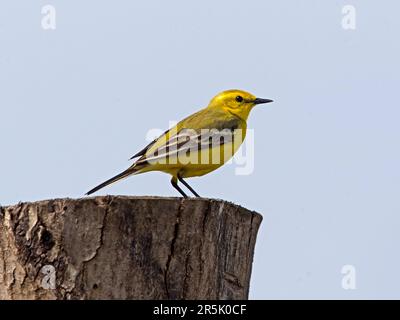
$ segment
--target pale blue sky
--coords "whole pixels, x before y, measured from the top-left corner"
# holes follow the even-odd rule
[[[233,166],[225,167],[207,176],[189,181],[201,195],[229,200],[261,213],[264,217],[256,248],[250,298],[400,298],[400,261],[398,251],[400,240],[400,129],[399,86],[400,82],[399,1],[319,1],[315,0],[291,1],[137,1],[34,1],[8,0],[0,2],[0,151],[0,203],[4,205],[57,197],[80,197],[90,188],[128,166],[127,158],[144,146],[148,130],[154,128],[167,129],[170,120],[178,120],[204,106],[219,91],[231,88],[242,88],[262,97],[274,99],[275,103],[258,107],[251,115],[248,126],[255,131],[255,170],[251,176],[235,176]],[[152,173],[130,178],[97,194],[112,194],[177,196],[166,174]],[[54,4],[57,14],[57,28],[53,32],[41,29],[41,7],[46,4]],[[341,267],[347,263],[356,267],[356,290],[344,290],[341,286]],[[356,30],[345,30],[341,27],[342,7],[347,4],[355,5],[357,15]]]

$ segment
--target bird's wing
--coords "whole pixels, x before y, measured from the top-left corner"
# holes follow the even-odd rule
[[[193,152],[222,146],[233,141],[233,132],[229,129],[225,129],[221,131],[217,130],[204,130],[202,133],[192,129],[184,128],[176,134],[172,136],[163,144],[158,148],[149,153],[149,151],[139,159],[135,164],[138,165],[148,163],[153,163],[162,162],[175,157],[182,156],[186,156]]]
[[[168,130],[164,132],[160,137],[156,139],[155,139],[151,142],[145,147],[130,158],[129,160],[131,160],[138,157],[143,156],[147,151],[152,146],[156,143],[158,139],[164,135],[168,133],[169,130]]]
[[[146,152],[157,140],[158,139],[155,139],[145,147],[130,158],[128,159],[131,160],[138,157],[143,156]]]
[[[160,162],[181,155],[203,149],[218,147],[229,142],[233,142],[233,136],[234,130],[238,128],[241,120],[236,117],[224,116],[222,122],[220,115],[208,110],[203,110],[181,121],[178,125],[171,129],[154,141],[144,153],[135,163],[137,166],[152,162]]]

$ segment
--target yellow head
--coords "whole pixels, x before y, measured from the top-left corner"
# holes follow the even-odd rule
[[[246,121],[251,110],[255,105],[265,103],[273,102],[273,100],[267,99],[257,98],[253,95],[247,92],[240,90],[228,90],[220,93],[213,98],[210,102],[208,108],[219,108],[232,114]]]

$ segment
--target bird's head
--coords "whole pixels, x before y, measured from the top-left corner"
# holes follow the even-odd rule
[[[272,102],[274,100],[258,98],[250,93],[240,90],[228,90],[220,93],[213,98],[210,102],[208,108],[218,108],[222,109],[243,119],[243,120],[247,120],[249,114],[251,110],[255,105],[260,104]]]

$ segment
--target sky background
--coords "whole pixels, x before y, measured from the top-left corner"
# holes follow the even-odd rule
[[[178,120],[205,106],[214,95],[223,90],[233,88],[245,89],[260,97],[274,99],[275,103],[256,107],[249,119],[249,128],[254,129],[255,141],[254,173],[243,176],[235,175],[235,165],[228,165],[204,177],[188,180],[202,196],[228,200],[261,213],[264,218],[258,236],[249,298],[259,299],[302,298],[400,298],[400,165],[400,117],[399,88],[400,80],[399,1],[319,1],[315,0],[245,1],[93,1],[62,0],[33,1],[9,0],[0,2],[0,204],[5,205],[58,197],[80,197],[91,188],[127,167],[127,159],[144,146],[149,129],[167,129],[170,121]],[[103,190],[99,194],[178,196],[169,183],[169,176],[161,173],[151,173],[130,178]],[[56,7],[56,30],[43,30],[41,9],[46,3]],[[343,6],[349,4],[356,8],[356,30],[344,30],[341,23]],[[343,290],[341,268],[350,264],[356,269],[356,290]]]

